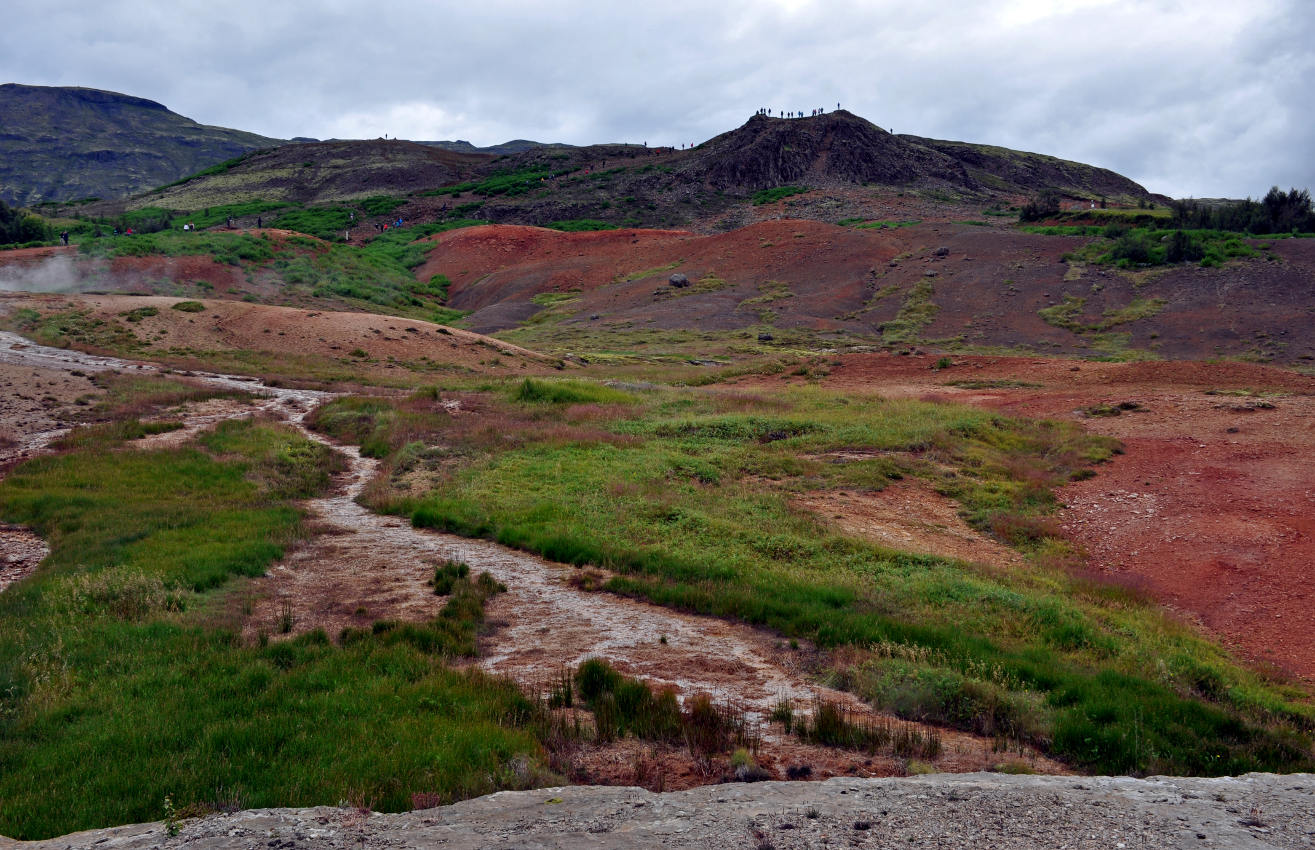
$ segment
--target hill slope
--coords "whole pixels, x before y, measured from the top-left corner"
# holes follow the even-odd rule
[[[204,175],[141,196],[133,203],[189,211],[208,206],[254,200],[323,203],[383,194],[405,194],[419,188],[445,185],[461,181],[485,166],[494,158],[488,154],[456,152],[411,141],[381,140],[292,143],[252,154],[222,173]]]
[[[1107,198],[1128,203],[1157,198],[1136,183],[1106,169],[1009,149],[894,135],[847,111],[798,119],[781,119],[755,115],[740,127],[687,150],[615,144],[586,146],[540,145],[499,156],[443,146],[389,140],[301,144],[255,155],[224,173],[200,176],[164,193],[138,197],[129,206],[161,206],[180,211],[259,199],[317,203],[382,194],[412,197],[401,214],[410,222],[461,216],[508,224],[546,225],[563,221],[595,220],[622,227],[692,227],[699,230],[723,230],[749,223],[746,212],[770,199],[760,193],[779,188],[804,196],[791,201],[793,216],[834,222],[845,217],[877,217],[872,204],[902,193],[972,205],[1017,201],[1047,188],[1078,199]]]
[[[474,227],[437,235],[417,276],[424,281],[439,273],[451,280],[446,306],[468,312],[464,326],[482,333],[496,333],[542,351],[630,350],[654,341],[670,345],[693,333],[751,342],[762,333],[776,345],[956,349],[1037,351],[1079,356],[1204,358],[1226,356],[1299,364],[1315,358],[1315,334],[1305,319],[1311,303],[1306,283],[1315,272],[1315,240],[1277,240],[1259,256],[1212,269],[1186,263],[1147,273],[1126,272],[1066,258],[1088,240],[952,223],[926,223],[886,230],[841,227],[784,218],[721,234],[623,230],[592,233],[563,233],[527,227]],[[684,274],[691,284],[679,289],[667,284],[672,273]]]
[[[156,102],[123,94],[81,87],[52,87],[0,84],[0,199],[12,204],[26,205],[48,200],[69,200],[88,197],[118,197],[167,183],[251,150],[279,144],[278,140],[240,131],[197,124]]]

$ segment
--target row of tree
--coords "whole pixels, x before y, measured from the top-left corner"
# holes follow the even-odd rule
[[[7,205],[4,201],[0,200],[0,245],[50,241],[54,236],[52,230],[43,219]]]
[[[1175,226],[1190,229],[1204,229],[1265,234],[1300,232],[1315,232],[1315,210],[1308,190],[1293,188],[1286,193],[1274,185],[1261,201],[1246,200],[1237,202],[1205,203],[1189,199],[1172,201],[1170,205]]]

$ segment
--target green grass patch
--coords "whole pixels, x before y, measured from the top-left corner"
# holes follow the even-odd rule
[[[1029,233],[1050,236],[1101,236],[1105,229],[1103,226],[1091,225],[1054,225],[1048,226],[1026,225],[1020,225],[1019,230]]]
[[[141,321],[145,318],[158,315],[159,311],[157,307],[149,306],[123,312],[119,315],[129,322],[136,323]]]
[[[186,183],[196,179],[224,174],[241,164],[258,151],[251,151],[199,171],[191,175],[157,188],[156,192]]]
[[[895,318],[881,326],[882,341],[888,345],[899,345],[919,341],[923,329],[934,320],[939,308],[931,299],[935,287],[929,279],[921,279],[912,286]]]
[[[548,180],[570,174],[578,169],[572,168],[564,169],[528,169],[517,171],[506,171],[492,175],[469,187],[468,191],[481,196],[518,196],[540,188]]]
[[[566,232],[577,232],[611,230],[619,229],[618,225],[595,219],[574,219],[555,221],[549,224],[550,228]]]
[[[69,310],[48,314],[42,314],[35,310],[25,308],[16,311],[10,319],[11,326],[42,344],[58,347],[70,347],[75,344],[95,350],[123,353],[131,353],[140,349],[142,343],[131,330],[114,320],[108,321],[93,317],[89,310]]]
[[[790,185],[757,191],[751,196],[751,200],[754,205],[763,205],[776,202],[792,196],[812,191],[807,187]]]
[[[406,203],[406,199],[387,195],[376,195],[354,202],[366,215],[375,216],[388,215]]]
[[[197,229],[204,229],[226,223],[229,218],[237,219],[261,216],[295,206],[286,202],[255,200],[253,201],[208,207],[198,211],[175,213],[175,224],[180,220],[193,224]]]
[[[297,231],[328,241],[339,241],[343,239],[345,232],[355,224],[351,217],[353,212],[348,206],[318,206],[291,210],[279,216],[270,226],[278,228]]]
[[[526,378],[514,387],[511,397],[516,401],[528,403],[569,404],[626,404],[634,401],[635,397],[627,392],[584,381],[574,380],[554,380]]]
[[[674,261],[665,265],[619,275],[613,280],[613,283],[620,283],[641,280],[651,277],[663,274],[676,268],[680,265],[680,261]]]
[[[1123,307],[1107,309],[1099,320],[1092,322],[1085,322],[1080,319],[1086,303],[1086,297],[1066,295],[1060,303],[1039,310],[1038,314],[1046,323],[1080,334],[1101,334],[1116,326],[1154,316],[1162,311],[1167,302],[1161,298],[1135,298]]]
[[[839,221],[838,225],[852,227],[858,229],[894,229],[913,226],[919,224],[922,220],[870,220],[859,218],[852,218]]]
[[[976,380],[969,379],[944,382],[946,386],[952,386],[965,389],[991,389],[1014,388],[1041,388],[1043,384],[1012,379],[986,379]]]

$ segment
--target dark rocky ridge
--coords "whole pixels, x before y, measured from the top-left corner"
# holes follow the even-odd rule
[[[165,184],[251,150],[278,145],[282,141],[240,131],[203,125],[174,113],[161,104],[143,98],[89,88],[0,84],[0,199],[19,206],[50,200],[71,200],[89,197],[115,198]]]
[[[800,182],[809,184],[834,180],[857,184],[909,185],[931,180],[971,189],[979,187],[955,158],[904,140],[844,110],[810,118],[784,119],[755,115],[744,126],[706,141],[691,153],[687,173],[700,175],[708,184],[719,189],[758,190]]]

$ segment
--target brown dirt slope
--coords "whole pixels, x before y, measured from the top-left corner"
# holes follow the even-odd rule
[[[426,322],[375,314],[319,311],[224,300],[204,300],[205,310],[193,313],[172,309],[182,298],[159,296],[87,295],[26,296],[19,294],[5,297],[0,308],[6,312],[26,307],[45,313],[82,310],[92,319],[121,326],[148,344],[146,353],[153,357],[174,352],[251,351],[286,357],[314,356],[348,360],[366,367],[366,361],[417,361],[425,358],[435,363],[476,368],[483,359],[496,355],[529,365],[542,366],[548,359],[527,349],[467,331]],[[151,307],[158,312],[125,324],[125,313]],[[359,350],[367,356],[352,355]]]

